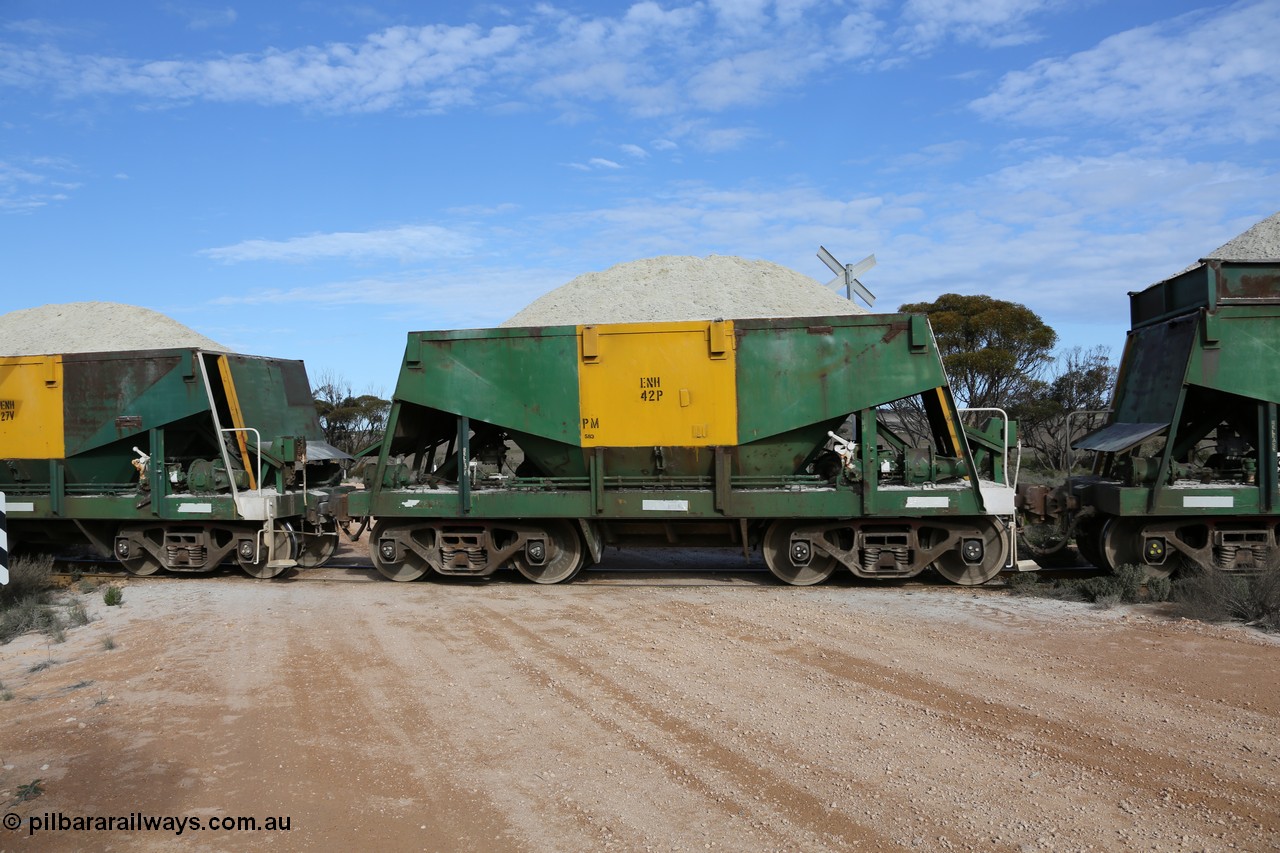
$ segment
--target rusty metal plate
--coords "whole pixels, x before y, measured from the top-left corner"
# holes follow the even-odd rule
[[[1073,443],[1072,448],[1076,450],[1092,450],[1104,452],[1122,452],[1167,429],[1169,423],[1113,423],[1089,434]]]

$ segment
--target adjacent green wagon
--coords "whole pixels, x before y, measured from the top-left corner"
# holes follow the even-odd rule
[[[1277,451],[1277,407],[1280,402],[1280,261],[1209,260],[1175,277],[1130,294],[1132,322],[1120,366],[1112,409],[1103,428],[1075,442],[1075,449],[1096,453],[1092,472],[1057,487],[1023,488],[1018,501],[1033,540],[1062,548],[1073,537],[1083,557],[1110,570],[1127,563],[1143,565],[1151,575],[1166,576],[1183,566],[1207,571],[1252,572],[1280,565],[1280,487]],[[1047,561],[1054,557],[1051,549],[1039,557]]]
[[[52,548],[75,542],[90,546],[102,557],[116,557],[133,573],[210,571],[225,560],[234,560],[250,575],[268,578],[296,564],[318,564],[332,552],[337,537],[323,520],[324,486],[337,475],[340,453],[323,442],[304,366],[299,362],[185,348],[3,357],[0,363],[0,490],[7,495],[10,538],[15,547]]]

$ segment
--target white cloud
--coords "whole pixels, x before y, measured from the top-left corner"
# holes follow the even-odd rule
[[[1031,22],[1036,16],[1054,12],[1068,5],[1067,0],[907,0],[902,9],[902,26],[899,34],[907,50],[918,52],[930,50],[947,39],[993,47],[1002,47],[1023,44],[1039,40],[1043,36]]]
[[[228,246],[200,250],[200,255],[228,263],[255,261],[305,262],[335,258],[352,260],[395,259],[404,261],[455,256],[468,254],[477,246],[477,240],[459,231],[433,226],[405,226],[399,228],[375,231],[318,234],[278,241],[255,239]]]
[[[643,147],[633,144],[623,144],[618,147],[623,153],[635,159],[640,160],[647,159],[650,155]]]
[[[498,215],[514,213],[521,208],[518,204],[511,202],[503,202],[498,204],[488,205],[472,205],[460,206],[447,209],[446,212],[452,216],[479,217],[490,217]]]
[[[0,83],[33,85],[39,79],[53,82],[64,95],[117,94],[164,101],[205,100],[270,104],[293,104],[335,111],[375,111],[401,106],[439,110],[472,102],[475,89],[487,82],[496,56],[513,51],[522,36],[519,27],[496,27],[486,31],[474,26],[437,25],[420,27],[390,27],[356,44],[337,43],[286,51],[272,50],[257,54],[238,54],[214,59],[138,61],[107,56],[69,56],[51,45],[29,50],[8,50],[0,54]]]
[[[385,274],[290,288],[251,288],[239,294],[221,296],[206,303],[213,308],[286,305],[296,310],[308,307],[338,312],[351,307],[381,306],[388,309],[386,328],[398,330],[483,327],[496,325],[515,313],[532,299],[566,282],[577,274],[563,269],[522,264],[517,272],[508,267],[469,266],[464,270],[413,270],[394,275]]]
[[[78,182],[64,180],[63,176],[77,170],[73,164],[61,158],[47,157],[35,157],[16,162],[0,161],[0,213],[25,213],[59,202],[67,200],[69,191],[77,189],[82,185]]]
[[[1058,329],[1076,329],[1077,338],[1064,343],[1120,345],[1127,322],[1127,293],[1174,273],[1280,207],[1280,173],[1252,166],[1126,152],[1103,157],[1033,154],[1025,161],[969,179],[898,194],[842,194],[813,185],[721,187],[703,183],[670,185],[630,200],[569,213],[535,213],[499,206],[485,223],[486,233],[503,235],[486,241],[485,252],[450,258],[439,240],[430,239],[424,269],[377,270],[364,278],[285,288],[249,286],[218,304],[292,304],[336,310],[355,304],[385,305],[398,311],[395,322],[427,328],[486,326],[502,321],[543,292],[584,272],[629,259],[666,254],[734,254],[771,260],[825,282],[830,276],[814,255],[820,243],[846,261],[874,252],[880,264],[863,279],[888,311],[905,302],[932,300],[944,292],[983,293],[1027,304]],[[379,248],[394,239],[338,234],[277,242],[253,241],[205,253],[222,260],[273,259],[290,260],[314,257],[399,258],[402,252]]]
[[[713,153],[736,149],[749,140],[761,136],[760,132],[752,128],[742,127],[718,127],[705,120],[693,120],[680,122],[671,128],[671,136],[687,141],[694,148]],[[654,144],[662,150],[660,145]]]
[[[719,189],[697,183],[614,206],[547,218],[518,228],[529,242],[520,249],[536,254],[536,244],[555,245],[566,254],[593,257],[607,247],[609,259],[716,252],[768,258],[825,281],[825,269],[813,256],[821,243],[843,258],[875,253],[880,263],[865,281],[890,309],[904,302],[930,300],[945,292],[985,293],[1027,304],[1054,322],[1105,323],[1112,317],[1122,330],[1127,314],[1127,293],[1175,273],[1280,206],[1280,173],[1225,162],[1145,157],[1133,152],[1103,157],[1042,156],[965,181],[902,194],[837,197],[816,187]],[[1119,345],[1122,331],[1095,343]]]
[[[973,144],[963,141],[953,141],[928,145],[916,151],[908,152],[894,157],[889,161],[892,168],[913,170],[938,167],[959,161],[973,149]]]
[[[622,169],[625,167],[616,161],[600,157],[592,157],[585,162],[571,162],[563,164],[568,167],[580,171],[588,172],[597,171],[613,171]]]
[[[770,0],[709,0],[709,4],[721,24],[731,30],[753,30],[765,25],[769,21],[766,12]]]
[[[788,89],[810,74],[816,65],[822,61],[818,55],[799,55],[784,49],[762,49],[719,59],[705,66],[692,75],[688,84],[688,92],[695,102],[711,111],[720,111],[734,106],[753,105],[767,99],[781,90]]]
[[[216,8],[208,8],[191,5],[184,2],[175,2],[164,5],[165,10],[178,17],[185,19],[187,28],[194,31],[228,27],[234,24],[238,16],[236,10],[230,7]]]
[[[168,104],[200,100],[296,106],[332,112],[448,110],[476,105],[503,111],[531,102],[575,119],[589,114],[595,104],[607,104],[639,117],[686,117],[757,104],[776,98],[841,64],[856,63],[892,50],[883,37],[892,13],[880,0],[771,0],[703,0],[667,7],[644,0],[613,16],[578,16],[544,3],[504,26],[454,25],[390,26],[359,40],[198,58],[152,58],[68,53],[31,25],[9,31],[31,43],[0,44],[0,84],[32,90],[52,88],[63,96],[115,95]],[[971,27],[991,34],[1055,5],[1058,0],[911,0],[902,12],[905,36],[919,52],[951,33],[964,33]],[[181,6],[173,6],[197,27],[233,23],[235,10]]]
[[[1050,127],[1067,127],[1082,123],[1120,128],[1150,138],[1198,138],[1208,141],[1260,141],[1280,135],[1280,6],[1277,0],[1254,0],[1112,35],[1091,49],[1063,58],[1043,59],[1025,70],[1007,74],[990,94],[971,103],[974,110],[987,118]]]

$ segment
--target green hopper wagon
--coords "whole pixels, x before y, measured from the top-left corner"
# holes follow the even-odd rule
[[[610,545],[761,546],[769,570],[789,584],[819,583],[841,565],[861,577],[908,578],[931,566],[958,584],[984,583],[1011,558],[1008,517],[1014,511],[1007,469],[1007,419],[995,418],[982,430],[964,430],[926,317],[906,314],[411,332],[384,438],[364,489],[336,496],[331,507],[337,517],[375,517],[370,549],[377,569],[396,581],[432,574],[483,576],[509,567],[540,583],[566,580]],[[914,431],[887,407],[919,413]]]
[[[209,571],[231,558],[252,576],[271,577],[293,565],[322,563],[336,546],[336,533],[322,521],[323,485],[336,476],[341,453],[323,442],[303,363],[192,349],[157,350],[0,357],[0,490],[7,495],[10,542],[31,549],[69,542],[91,545],[103,557],[115,557],[132,573]]]
[[[1112,408],[1105,426],[1075,442],[1073,448],[1096,453],[1091,475],[1072,478],[1059,487],[1025,487],[1017,498],[1032,540],[1050,544],[1037,559],[1050,559],[1073,538],[1085,559],[1110,570],[1127,563],[1145,566],[1150,576],[1166,576],[1181,567],[1230,572],[1255,571],[1280,565],[1280,486],[1277,475],[1277,407],[1280,402],[1280,261],[1257,262],[1209,260],[1175,277],[1131,294],[1131,325],[1120,365]]]

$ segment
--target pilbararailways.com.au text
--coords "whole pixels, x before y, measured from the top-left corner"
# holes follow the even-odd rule
[[[86,815],[68,815],[61,812],[47,812],[23,818],[13,813],[6,814],[3,820],[5,829],[16,830],[26,824],[27,834],[32,836],[38,833],[103,831],[110,832],[168,832],[180,837],[184,832],[291,831],[291,816],[270,816],[258,818],[247,816],[165,816],[134,813],[104,816]]]

